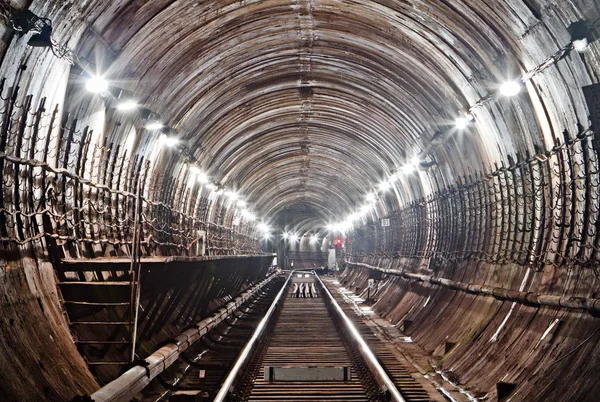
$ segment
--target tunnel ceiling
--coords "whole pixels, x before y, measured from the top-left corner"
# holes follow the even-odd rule
[[[467,108],[495,91],[498,83],[529,69],[569,41],[565,25],[581,18],[580,11],[592,7],[553,9],[548,18],[560,22],[554,33],[538,18],[545,2],[498,1],[272,1],[140,1],[90,2],[79,6],[91,25],[77,47],[78,54],[106,67],[105,77],[135,93],[139,101],[159,112],[165,121],[177,129],[180,138],[211,176],[244,194],[258,215],[274,220],[286,206],[309,205],[315,210],[313,225],[322,227],[325,220],[339,220],[365,202],[363,197],[388,176],[426,148],[436,131],[448,131],[459,110]],[[437,184],[472,169],[485,168],[487,159],[496,152],[480,132],[510,131],[518,123],[496,122],[510,106],[499,103],[478,114],[466,138],[458,136],[434,156],[444,175]],[[519,112],[539,138],[529,105]],[[413,184],[405,183],[397,188],[399,200],[405,199]],[[532,30],[544,32],[535,39],[527,38]],[[168,167],[180,163],[175,154]],[[513,140],[504,138],[500,149]],[[299,218],[306,227],[305,215]]]

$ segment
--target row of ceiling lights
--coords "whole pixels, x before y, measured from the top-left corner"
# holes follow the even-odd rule
[[[176,133],[176,130],[166,125],[159,120],[159,115],[144,108],[136,101],[130,98],[120,100],[115,109],[125,112],[129,112],[140,109],[145,111],[144,115],[149,118],[148,122],[144,125],[145,129],[151,131],[160,130],[164,132],[159,137],[159,143],[168,147],[176,147],[180,143],[177,137],[171,136],[167,136],[165,133]],[[247,208],[247,203],[242,198],[240,194],[232,190],[226,190],[222,185],[211,180],[207,174],[197,165],[190,163],[189,169],[191,174],[195,176],[197,181],[216,195],[225,194],[239,209],[242,217],[248,221],[255,221],[257,216]],[[114,92],[109,90],[110,86],[108,81],[102,75],[90,75],[85,83],[85,87],[89,92],[105,96]],[[266,228],[259,224],[259,230],[264,233]],[[123,90],[118,87],[116,93],[122,94]],[[188,158],[193,160],[193,156]]]
[[[34,33],[28,41],[28,45],[33,47],[50,48],[54,55],[69,62],[78,71],[87,78],[85,82],[85,87],[89,92],[105,96],[110,94],[119,101],[116,108],[120,111],[127,112],[138,110],[147,121],[144,127],[150,131],[160,130],[164,132],[159,136],[159,144],[172,148],[178,146],[180,142],[176,136],[168,136],[167,133],[176,133],[177,131],[160,120],[160,116],[148,109],[143,107],[132,97],[123,96],[127,91],[121,88],[111,87],[108,82],[103,76],[89,73],[90,68],[93,64],[89,62],[85,63],[71,50],[57,43],[52,37],[52,23],[50,19],[39,17],[27,9],[11,18],[13,30],[21,34]],[[222,184],[213,182],[200,167],[191,162],[189,166],[190,172],[195,175],[198,182],[216,195],[223,194],[236,205],[241,213],[241,217],[249,221],[256,221],[256,216],[247,207],[246,203],[236,191],[226,190]],[[188,161],[194,161],[193,156],[187,155]]]
[[[63,50],[57,53],[55,49],[62,48],[51,39],[52,29],[50,20],[38,17],[27,10],[13,19],[13,27],[18,31],[25,33],[31,31],[37,32],[29,41],[29,45],[39,47],[50,47],[57,57],[67,58],[72,64],[79,58],[71,52]],[[594,40],[591,35],[599,20],[590,23],[583,21],[576,22],[567,27],[571,37],[571,42],[564,48],[562,56],[552,61],[556,62],[573,49],[580,53],[588,50],[590,40]],[[327,230],[337,232],[345,232],[352,228],[354,222],[363,218],[371,212],[378,198],[378,192],[374,191],[366,196],[367,203],[340,223],[328,225]],[[393,183],[404,174],[412,174],[422,163],[419,156],[415,156],[405,166],[378,185],[379,192],[384,193],[393,187]],[[464,130],[475,120],[471,112],[475,107],[483,105],[493,98],[489,97],[478,102],[466,112],[460,113],[455,120],[456,129]],[[525,76],[517,80],[508,81],[499,86],[498,92],[503,96],[510,97],[519,95],[525,80]],[[86,88],[92,93],[104,93],[110,88],[108,83],[102,76],[91,76],[86,83]],[[210,183],[207,175],[194,165],[191,169],[196,175],[201,183],[210,186],[211,191],[218,193],[223,191],[220,185]],[[237,201],[237,206],[242,208],[242,216],[249,220],[256,220],[255,216],[246,209],[246,205],[235,192],[227,191],[226,193],[233,201]],[[151,130],[162,130],[168,132],[177,132],[156,118],[148,121],[144,128]],[[117,109],[124,111],[139,109],[137,102],[131,99],[127,99],[118,104]],[[180,142],[176,137],[163,134],[159,137],[161,142],[170,147],[175,147]],[[259,229],[267,239],[270,235],[270,229],[266,224],[260,223]],[[541,71],[540,67],[546,68],[549,64],[545,62],[537,68],[537,72]],[[153,116],[150,112],[148,117]]]
[[[371,213],[379,198],[379,193],[382,194],[393,188],[394,182],[404,175],[415,173],[422,163],[420,156],[416,155],[411,159],[404,166],[377,185],[377,189],[366,195],[366,203],[353,213],[347,216],[346,219],[340,222],[327,225],[327,230],[333,233],[338,232],[344,234],[353,228],[355,222],[359,221],[366,217]],[[568,29],[571,35],[571,42],[564,48],[559,51],[560,57],[554,57],[553,64],[562,58],[572,50],[583,53],[588,50],[592,31],[600,20],[597,20],[591,23],[581,21],[571,24]],[[518,95],[521,91],[526,80],[531,78],[531,73],[527,78],[523,77],[516,79],[506,81],[498,86],[498,92],[501,96],[509,98]],[[454,122],[456,130],[461,131],[469,127],[475,120],[471,112],[475,107],[483,105],[495,97],[489,97],[483,102],[478,102],[466,112],[460,112]],[[540,67],[546,68],[550,65],[547,61],[531,71],[540,72]]]

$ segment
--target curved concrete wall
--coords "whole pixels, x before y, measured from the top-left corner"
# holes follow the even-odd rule
[[[351,261],[515,290],[522,288],[550,295],[597,297],[598,150],[581,87],[598,81],[600,58],[596,28],[592,28],[588,52],[573,52],[568,26],[577,21],[597,22],[600,12],[597,0],[551,1],[341,1],[329,0],[214,2],[124,0],[71,2],[34,0],[1,2],[2,25],[3,127],[3,160],[0,234],[3,275],[8,280],[2,310],[8,318],[16,315],[24,299],[23,329],[37,327],[55,340],[45,345],[33,331],[4,332],[3,345],[23,344],[22,365],[6,366],[6,379],[21,374],[13,385],[3,380],[2,395],[15,399],[39,399],[66,399],[96,386],[69,338],[48,263],[67,257],[130,256],[137,184],[143,185],[143,255],[193,255],[201,231],[207,231],[210,255],[256,254],[259,246],[257,229],[226,194],[201,186],[191,166],[201,168],[219,184],[243,195],[251,210],[266,221],[280,222],[303,233],[326,233],[325,225],[347,219],[362,209],[368,194],[377,194],[347,240]],[[378,309],[395,321],[409,316],[415,324],[408,332],[476,395],[492,395],[495,381],[517,382],[516,400],[590,399],[594,394],[593,361],[582,352],[593,352],[598,321],[586,313],[554,308],[533,308],[430,286],[413,285],[398,277],[382,288]],[[172,149],[159,142],[159,132],[143,129],[147,120],[139,113],[128,115],[116,111],[113,95],[92,95],[84,90],[83,65],[88,73],[101,73],[172,127],[180,143]],[[18,36],[7,22],[25,7],[52,20],[54,40],[74,51],[77,69],[45,48],[28,47],[29,34]],[[497,96],[499,82],[518,77],[525,81],[522,93],[509,99]],[[453,129],[453,120],[466,108],[475,120],[465,131]],[[51,352],[64,375],[30,362]],[[33,140],[36,114],[43,128],[48,126],[56,109],[53,129]],[[446,337],[458,343],[447,355],[439,354]],[[419,156],[422,170],[407,172],[405,166]],[[279,219],[289,207],[303,207],[287,221]],[[367,273],[354,269],[351,280],[362,284]],[[380,217],[392,220],[389,230],[379,226]],[[378,182],[390,180],[389,191],[378,190]],[[538,341],[556,319],[560,320],[539,345]],[[5,348],[2,357],[8,362],[12,348]],[[46,158],[47,165],[25,163]]]

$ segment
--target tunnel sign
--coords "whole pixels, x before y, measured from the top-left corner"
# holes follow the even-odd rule
[[[381,226],[384,227],[389,227],[390,225],[390,219],[381,219]]]

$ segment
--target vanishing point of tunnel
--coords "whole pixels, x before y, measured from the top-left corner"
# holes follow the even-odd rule
[[[0,401],[359,401],[600,401],[600,0],[0,0]]]

